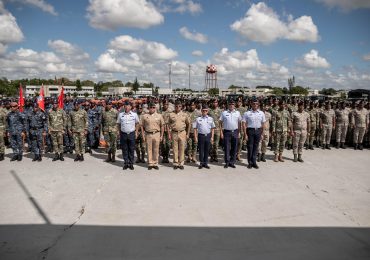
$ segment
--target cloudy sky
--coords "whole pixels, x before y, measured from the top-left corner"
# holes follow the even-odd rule
[[[271,0],[262,2],[242,0],[134,0],[0,0],[0,75],[10,79],[39,77],[43,78],[66,77],[73,79],[90,79],[96,82],[111,80],[133,81],[137,77],[142,82],[151,82],[160,87],[168,87],[169,62],[172,64],[172,87],[188,87],[188,71],[191,64],[191,88],[204,89],[205,65],[213,63],[218,67],[219,88],[225,88],[231,84],[252,87],[259,85],[287,86],[287,79],[294,75],[297,84],[317,89],[332,87],[339,89],[362,88],[370,89],[370,0]]]

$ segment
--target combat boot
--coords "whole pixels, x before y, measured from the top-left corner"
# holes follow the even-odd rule
[[[354,143],[354,150],[357,150],[358,148],[358,144],[356,143]]]
[[[52,161],[57,161],[60,157],[58,153],[56,153]]]
[[[361,143],[358,147],[359,150],[363,150],[363,145]]]
[[[238,153],[237,156],[236,160],[239,161],[241,161],[240,153]]]
[[[115,163],[113,162],[116,162],[115,156],[115,152],[112,153],[111,162]]]
[[[314,149],[313,145],[309,145],[309,149],[311,150],[315,150]]]
[[[337,142],[336,147],[336,149],[339,149],[340,147],[340,142]]]
[[[297,154],[294,154],[294,158],[293,162],[297,162]]]
[[[38,155],[38,160],[39,162],[42,161],[42,155],[40,155],[42,154]]]
[[[261,155],[261,160],[262,162],[266,162],[265,155],[263,152]]]
[[[304,162],[302,158],[302,155],[300,153],[298,156],[298,161],[302,163]]]
[[[278,156],[279,155],[275,154],[274,162],[278,162],[279,160]]]
[[[342,149],[346,149],[345,144],[344,146],[344,142],[341,142],[341,147]]]
[[[326,144],[326,149],[331,150],[330,145],[328,144]]]
[[[34,162],[38,160],[38,155],[35,154],[33,159],[32,162]]]
[[[80,156],[81,155],[77,154],[74,160],[76,162],[80,160]]]
[[[197,162],[196,155],[194,154],[191,159],[192,162],[195,163]]]
[[[285,162],[285,160],[283,158],[282,154],[279,154],[278,160],[281,162]]]
[[[143,163],[147,162],[145,160],[145,155],[143,151],[141,154],[141,162]]]
[[[84,155],[82,153],[80,156],[80,161],[84,161]]]
[[[136,163],[140,163],[141,161],[141,155],[140,150],[137,149],[136,151],[137,157]]]
[[[22,161],[22,157],[24,157],[22,155],[18,155],[17,160],[18,161]]]
[[[0,161],[3,161],[4,159],[4,153],[0,153]]]
[[[62,161],[64,161],[64,155],[61,153],[59,156],[59,160]]]
[[[10,161],[16,161],[18,159],[18,155],[13,155],[13,156]]]
[[[104,161],[107,162],[111,162],[112,160],[111,155],[112,155],[109,151],[108,154],[108,158]]]
[[[71,145],[69,148],[69,153],[72,154],[73,154],[73,147]]]
[[[259,152],[257,155],[257,162],[260,162],[261,160],[261,154]]]

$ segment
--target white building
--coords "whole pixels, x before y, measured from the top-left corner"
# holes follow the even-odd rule
[[[85,93],[87,93],[89,98],[90,97],[95,97],[94,87],[92,86],[81,86],[82,90],[81,91],[77,91],[75,86],[64,86],[64,94],[76,95],[73,93],[77,93],[77,97],[85,97]],[[55,85],[44,85],[44,93],[45,97],[56,97],[60,94],[61,88],[63,86]],[[40,92],[41,86],[29,85],[30,86],[26,86],[25,92],[25,96],[28,97],[34,97],[36,93],[38,95]]]
[[[267,96],[271,95],[271,90],[273,89],[267,88],[253,88],[255,89],[247,88],[239,88],[240,87],[236,88],[228,89],[224,90],[220,89],[220,94],[223,98],[224,97],[229,94],[245,95],[250,96],[257,96],[255,97],[263,96]]]

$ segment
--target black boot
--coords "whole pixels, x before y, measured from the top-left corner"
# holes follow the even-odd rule
[[[326,144],[326,149],[331,150],[330,145],[328,144]]]
[[[0,161],[3,161],[4,159],[4,153],[0,153]]]
[[[18,161],[22,161],[22,159],[23,155],[19,154],[21,155],[18,155],[17,160]]]
[[[309,145],[309,149],[311,150],[315,150],[314,149],[313,145]]]
[[[60,162],[61,161],[64,161],[64,158],[62,152],[59,157]]]
[[[257,155],[257,162],[260,162],[261,160],[261,156],[259,152]]]
[[[112,155],[111,162],[114,162],[112,163],[116,162],[115,156],[115,152],[113,152]]]
[[[74,160],[76,162],[80,160],[80,156],[81,155],[77,154]]]
[[[337,142],[336,147],[336,149],[339,149],[340,147],[340,142]]]
[[[302,155],[300,153],[298,156],[298,161],[302,163],[304,162],[302,158]]]
[[[33,159],[32,162],[34,162],[38,160],[38,156],[39,155],[35,154]]]
[[[297,162],[297,154],[294,154],[294,160],[292,161]]]
[[[142,151],[141,154],[141,162],[143,163],[147,162],[145,160],[145,152]]]
[[[84,155],[82,153],[80,156],[80,161],[84,161]]]
[[[354,145],[354,150],[357,150],[358,148],[358,144],[356,142]]]
[[[108,154],[108,158],[104,161],[107,162],[111,162],[112,160],[111,155],[112,155],[109,151]]]
[[[359,144],[358,148],[359,150],[363,150],[363,145],[361,144]]]
[[[73,154],[73,147],[71,145],[69,148],[69,153],[72,154]]]
[[[10,161],[14,161],[18,160],[18,155],[13,155],[13,156]]]
[[[38,160],[39,162],[42,161],[42,155],[40,155],[42,154],[38,155]]]
[[[345,144],[344,146],[344,142],[341,142],[341,147],[342,149],[346,149]]]
[[[265,155],[263,152],[261,155],[261,160],[262,162],[266,162]]]
[[[57,161],[60,157],[58,153],[56,153],[52,161]],[[61,154],[62,154],[62,153],[61,152]]]

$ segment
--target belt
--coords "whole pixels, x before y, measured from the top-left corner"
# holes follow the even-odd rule
[[[229,132],[233,133],[237,131],[238,131],[238,129],[232,130],[223,129],[224,132]]]
[[[247,127],[248,130],[260,130],[261,128],[262,127],[258,128]]]
[[[126,134],[127,134],[127,135],[135,132],[136,131],[129,132],[125,132],[121,131],[121,133]]]
[[[177,130],[172,130],[172,132],[176,132],[179,133],[184,131],[186,130],[182,130],[176,131]]]
[[[206,134],[200,133],[198,133],[198,135],[207,136],[212,134],[210,133]]]
[[[152,131],[154,132],[145,131],[147,135],[148,134],[155,134],[159,132],[160,131]]]

